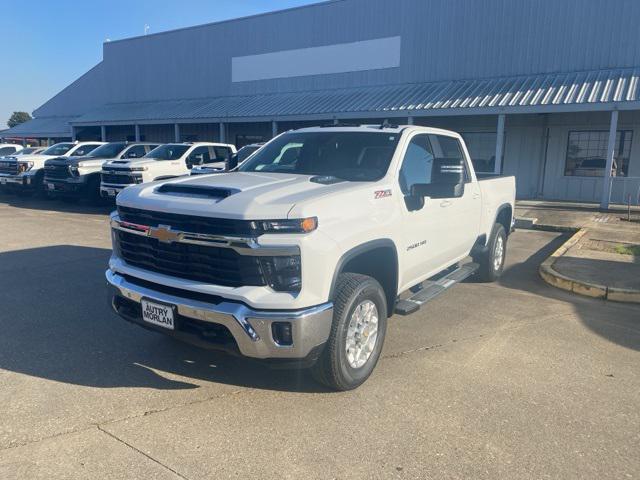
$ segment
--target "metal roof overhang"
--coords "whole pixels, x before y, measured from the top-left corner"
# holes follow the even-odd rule
[[[71,128],[70,123],[75,117],[47,117],[35,118],[12,128],[5,130],[0,133],[0,137],[5,138],[50,138],[71,137]]]
[[[93,125],[190,123],[307,120],[341,118],[387,118],[412,116],[434,116],[543,113],[624,110],[640,109],[639,68],[634,68],[534,75],[472,80],[449,81],[418,84],[375,86],[327,90],[150,102],[107,104],[72,120],[71,125]]]

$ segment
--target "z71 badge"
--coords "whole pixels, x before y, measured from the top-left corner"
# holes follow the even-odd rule
[[[388,189],[384,190],[379,190],[374,192],[374,199],[379,199],[392,196],[392,192],[391,189]]]

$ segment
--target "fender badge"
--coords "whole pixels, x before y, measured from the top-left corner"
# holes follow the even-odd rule
[[[388,189],[384,190],[379,190],[374,192],[374,199],[379,199],[392,196],[392,192],[391,189]]]

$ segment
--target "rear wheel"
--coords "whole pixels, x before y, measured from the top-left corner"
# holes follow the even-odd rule
[[[476,275],[480,281],[489,282],[496,281],[501,275],[503,271],[506,254],[507,237],[505,229],[501,223],[494,224],[486,251],[473,258],[480,266]]]
[[[345,273],[338,277],[336,288],[337,295],[334,301],[333,322],[329,339],[322,354],[312,370],[315,379],[330,388],[341,391],[354,389],[366,381],[374,369],[381,354],[386,332],[387,308],[384,290],[375,279],[361,274]]]

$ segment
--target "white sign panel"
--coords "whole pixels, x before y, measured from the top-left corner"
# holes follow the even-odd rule
[[[232,57],[232,82],[238,82],[328,74],[382,69],[400,67],[401,37],[397,36],[370,40],[324,46],[281,51],[262,54],[237,57]]]

